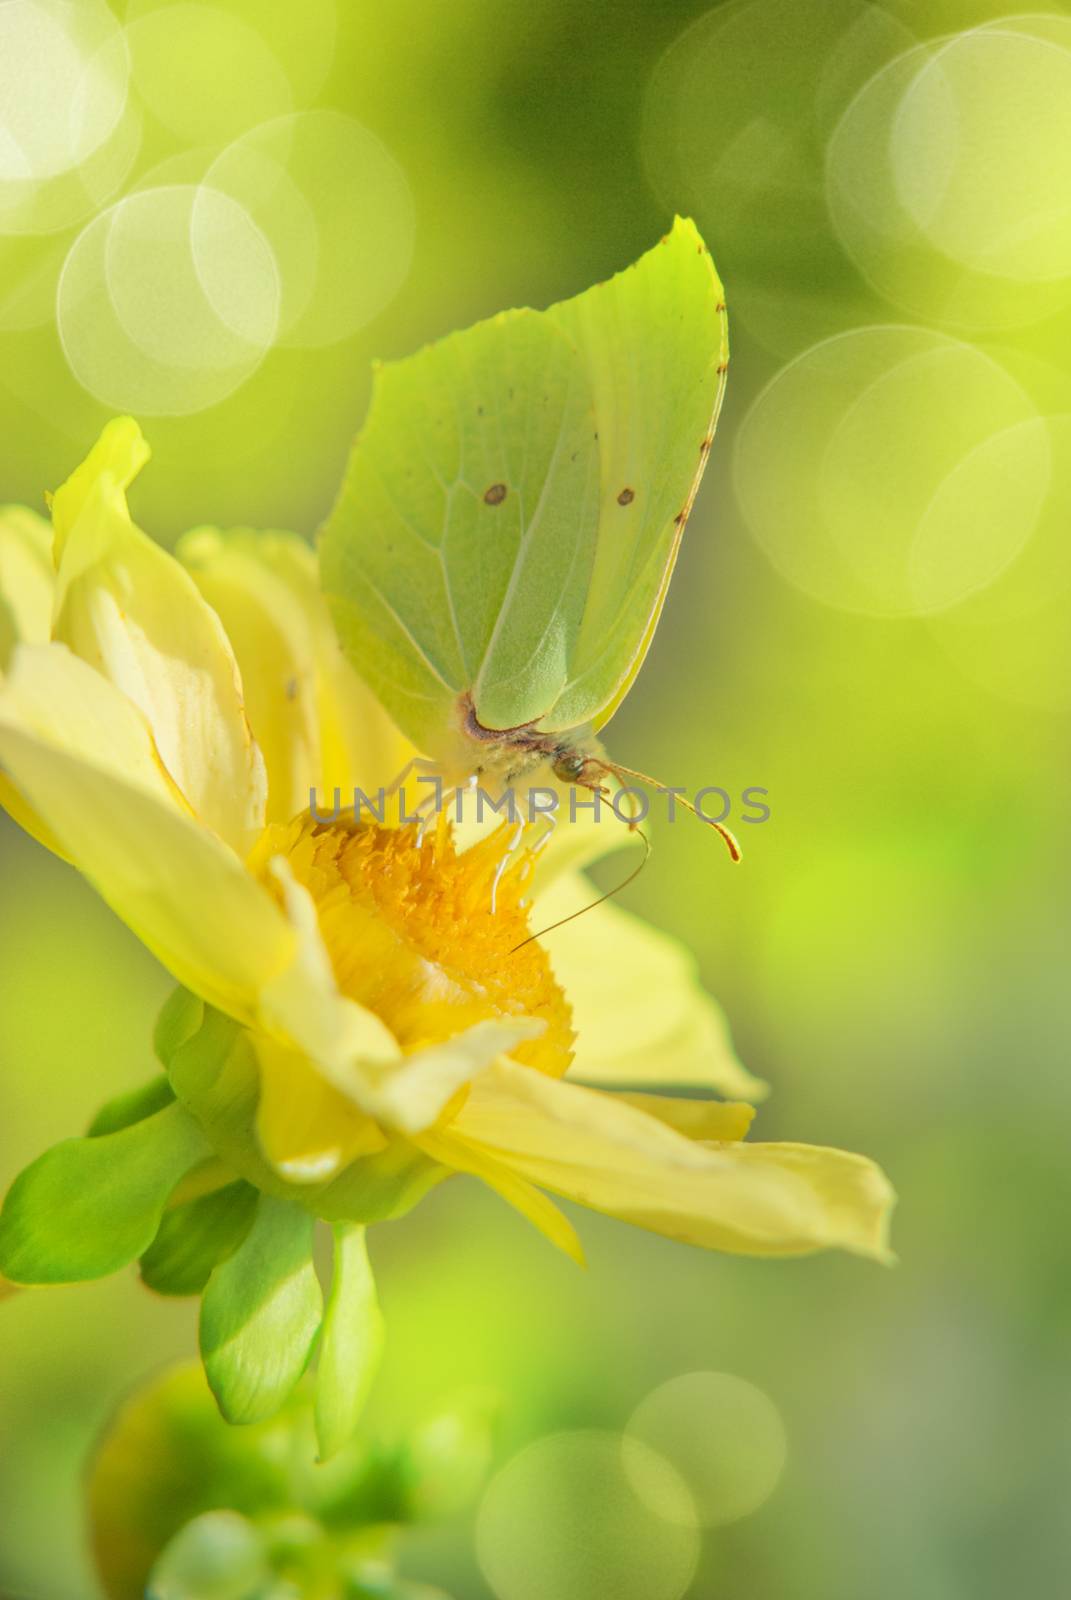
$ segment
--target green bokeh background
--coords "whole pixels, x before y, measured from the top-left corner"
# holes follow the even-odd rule
[[[137,519],[165,543],[204,520],[314,530],[328,507],[368,394],[368,364],[510,304],[541,304],[575,292],[641,254],[677,210],[693,209],[727,283],[734,349],[726,409],[653,651],[609,737],[615,755],[678,784],[768,788],[772,819],[747,829],[739,870],[698,827],[661,828],[653,861],[626,902],[691,945],[730,1018],[743,1060],[775,1086],[758,1133],[860,1149],[884,1164],[901,1195],[892,1272],[839,1256],[778,1265],[707,1256],[583,1214],[591,1267],[581,1274],[485,1192],[459,1179],[371,1240],[390,1336],[372,1421],[390,1433],[457,1385],[492,1384],[507,1397],[502,1454],[559,1427],[620,1426],[649,1390],[678,1373],[709,1368],[743,1375],[773,1398],[786,1424],[790,1454],[782,1484],[760,1513],[706,1539],[695,1600],[981,1600],[1056,1593],[1068,1564],[1071,1381],[1067,1035],[1067,722],[1056,692],[1011,699],[963,673],[932,618],[877,619],[813,600],[779,576],[752,538],[733,488],[734,442],[751,401],[787,361],[820,338],[870,323],[913,322],[972,339],[1011,369],[1041,412],[1071,409],[1067,316],[1030,317],[1031,283],[1023,283],[1021,327],[951,330],[879,297],[842,249],[822,200],[822,152],[838,112],[884,63],[912,43],[1004,15],[1011,0],[890,0],[885,11],[837,0],[843,28],[790,27],[794,7],[760,0],[747,27],[750,55],[713,54],[701,87],[715,150],[721,105],[744,92],[758,141],[743,147],[726,208],[664,144],[663,54],[707,5],[640,0],[392,0],[391,5],[340,3],[332,68],[315,104],[346,110],[382,139],[409,179],[416,222],[413,267],[393,303],[357,335],[318,351],[278,350],[227,400],[190,417],[143,417],[155,457],[131,497]],[[104,1096],[142,1080],[166,977],[71,872],[5,824],[0,839],[0,1182],[44,1145],[82,1127]],[[193,1309],[153,1299],[129,1276],[99,1285],[22,1295],[0,1307],[0,1593],[86,1600],[95,1592],[80,1520],[81,1465],[94,1436],[129,1387],[194,1347]],[[36,328],[0,331],[0,497],[36,506],[81,457],[110,413],[75,382],[51,318]],[[489,1594],[475,1564],[471,1523],[462,1520],[411,1545],[410,1570],[470,1600]],[[1059,662],[1068,596],[1057,614],[1023,615],[999,636],[1008,658]],[[0,237],[0,290],[79,231],[13,247]],[[149,112],[128,187],[183,147]],[[256,25],[286,12],[230,0],[220,7]],[[301,52],[300,6],[273,43]],[[817,120],[798,83],[834,96]],[[842,35],[858,21],[866,49],[845,52]],[[1067,525],[1051,588],[1066,582]]]

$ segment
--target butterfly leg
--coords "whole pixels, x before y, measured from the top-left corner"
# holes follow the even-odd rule
[[[521,844],[527,824],[521,819],[514,826],[512,836],[497,865],[492,882],[490,902],[491,912],[493,916],[497,909],[497,893],[500,882],[516,854]]]
[[[529,824],[535,835],[534,839],[527,845],[533,857],[548,846],[554,834],[558,821],[558,813],[556,809],[554,812],[544,813],[535,824]]]
[[[463,799],[466,792],[477,787],[479,779],[477,774],[470,774],[463,782],[444,789],[441,780],[441,770],[428,763],[438,781],[432,793],[426,796],[417,808],[417,814],[420,818],[417,836],[418,844],[422,844],[431,819],[445,818],[449,801],[454,800],[454,820],[459,826],[464,822]]]
[[[441,767],[435,762],[427,758],[415,757],[410,759],[381,794],[381,803],[398,799],[398,825],[416,820],[429,798],[435,801],[437,809],[442,803]],[[414,771],[429,780],[435,779],[430,797],[426,795],[416,807],[415,813],[410,813],[405,788],[408,779]]]
[[[385,798],[391,798],[401,790],[406,780],[412,772],[419,771],[428,776],[440,774],[440,769],[437,763],[427,758],[415,757],[410,759],[384,791]]]

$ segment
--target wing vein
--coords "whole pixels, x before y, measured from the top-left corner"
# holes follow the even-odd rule
[[[566,436],[569,406],[562,404],[555,444],[531,520],[525,526],[504,597],[482,660],[475,687],[478,691],[486,664],[493,652],[520,579],[520,575],[544,510]],[[525,457],[527,461],[527,434],[526,430]]]
[[[453,695],[456,691],[456,686],[450,684],[433,662],[423,647],[391,603],[373,580],[364,575],[364,580],[373,594],[412,646],[433,676]]]

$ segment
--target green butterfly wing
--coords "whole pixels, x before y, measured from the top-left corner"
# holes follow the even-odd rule
[[[707,455],[724,382],[728,343],[722,287],[694,224],[679,219],[664,240],[628,270],[549,311],[507,312],[378,370],[369,415],[351,456],[343,488],[321,536],[322,581],[344,649],[413,743],[434,756],[457,750],[458,698],[467,693],[484,728],[507,729],[531,722],[546,733],[601,726],[623,698],[646,653],[665,595],[681,534]]]

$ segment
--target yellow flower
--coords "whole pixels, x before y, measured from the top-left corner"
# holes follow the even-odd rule
[[[835,1245],[882,1258],[891,1193],[883,1174],[865,1158],[825,1148],[743,1142],[761,1086],[734,1059],[722,1019],[678,946],[609,905],[528,944],[520,941],[591,899],[578,868],[617,839],[607,827],[561,825],[542,853],[504,826],[462,847],[444,816],[431,829],[311,816],[308,797],[386,785],[411,754],[343,660],[319,595],[313,552],[291,534],[194,531],[171,557],[131,522],[124,493],[149,454],[136,424],[118,419],[53,500],[53,528],[22,509],[0,518],[0,799],[25,828],[73,863],[201,1005],[175,1011],[163,1028],[176,1089],[228,1166],[331,1217],[355,1206],[360,1219],[398,1211],[450,1171],[476,1175],[574,1255],[580,1252],[573,1229],[548,1192],[695,1245],[756,1254],[795,1254]]]

